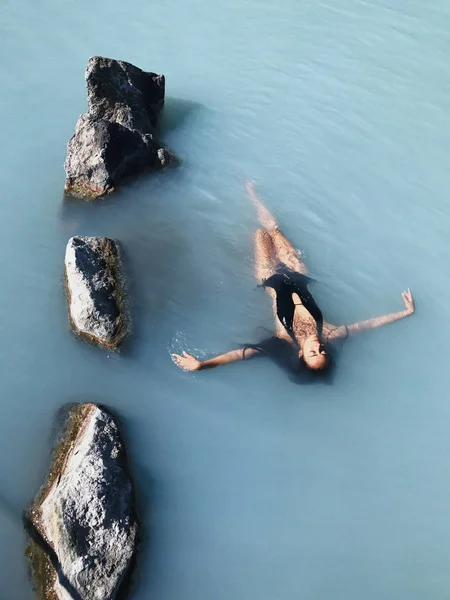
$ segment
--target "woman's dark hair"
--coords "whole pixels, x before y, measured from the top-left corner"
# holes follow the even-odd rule
[[[327,361],[326,366],[322,369],[318,369],[318,370],[310,368],[304,360],[300,356],[298,359],[298,366],[296,371],[289,370],[289,379],[294,383],[301,384],[324,383],[330,386],[333,382],[333,377],[335,364],[334,357],[327,346]]]
[[[258,350],[263,354],[269,357],[283,370],[288,373],[290,380],[297,384],[309,384],[321,382],[331,385],[334,371],[334,357],[331,349],[327,347],[328,360],[325,368],[320,370],[311,369],[298,354],[299,350],[298,345],[294,345],[276,336],[273,336],[257,344],[246,344],[243,348],[252,348]]]

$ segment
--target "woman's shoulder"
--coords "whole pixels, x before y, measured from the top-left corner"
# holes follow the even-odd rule
[[[332,325],[328,323],[324,323],[322,331],[324,336],[328,342],[332,342],[342,340],[348,337],[348,330],[346,325],[339,326],[337,327]]]

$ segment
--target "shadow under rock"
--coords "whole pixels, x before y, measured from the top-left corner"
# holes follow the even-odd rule
[[[159,134],[163,137],[167,134],[181,127],[188,118],[192,116],[192,114],[204,108],[202,104],[194,101],[178,98],[172,98],[170,97],[165,99],[164,109],[161,116],[158,128]]]
[[[16,510],[14,504],[9,500],[6,497],[3,493],[0,493],[0,514],[7,520],[15,526],[20,524],[20,512]]]
[[[24,528],[30,540],[35,544],[43,551],[50,561],[57,574],[60,585],[64,588],[73,600],[83,600],[82,596],[77,591],[64,573],[56,552],[44,538],[40,533],[26,513],[23,513],[23,522]]]

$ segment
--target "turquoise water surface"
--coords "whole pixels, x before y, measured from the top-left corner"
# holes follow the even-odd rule
[[[25,540],[20,517],[45,477],[55,412],[67,402],[96,401],[110,406],[121,415],[137,484],[141,516],[145,529],[132,600],[299,600],[445,600],[450,595],[450,437],[449,366],[450,227],[448,145],[450,130],[450,5],[443,0],[332,0],[236,1],[174,0],[164,3],[71,0],[3,1],[0,27],[1,219],[0,377],[2,412],[0,423],[0,599],[33,599],[24,556]],[[252,236],[258,222],[242,185],[250,177],[288,235],[303,252],[317,282],[313,290],[327,318],[338,325],[402,309],[401,291],[411,286],[418,308],[414,317],[349,341],[342,349],[333,386],[296,386],[271,362],[260,360],[196,374],[180,372],[170,359],[170,352],[187,350],[206,357],[261,338],[259,326],[272,327],[270,303],[253,278]],[[63,204],[65,148],[79,115],[87,108],[83,74],[89,56],[97,54],[122,59],[166,75],[166,104],[161,136],[183,161],[182,166],[128,183],[117,194],[93,204]],[[129,283],[134,334],[119,356],[93,348],[70,334],[62,280],[65,244],[73,234],[110,236],[121,240]]]

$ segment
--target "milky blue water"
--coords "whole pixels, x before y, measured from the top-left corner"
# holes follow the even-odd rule
[[[170,1],[163,3],[105,1],[3,0],[0,27],[1,218],[0,391],[0,599],[33,599],[23,554],[26,545],[19,518],[46,474],[54,414],[66,402],[95,401],[110,405],[121,414],[135,474],[145,532],[132,599],[187,600],[274,600],[447,599],[450,592],[450,454],[449,283],[450,173],[448,167],[449,114],[450,5],[444,0],[317,0]],[[274,364],[261,360],[194,374],[182,373],[170,360],[169,351],[186,349],[205,357],[260,338],[259,326],[272,327],[271,305],[253,279],[252,236],[258,222],[242,186],[252,178],[287,235],[304,253],[317,284],[313,290],[328,320],[339,325],[402,309],[401,290],[411,286],[418,306],[414,317],[352,340],[343,347],[333,386],[295,386]],[[131,182],[110,198],[90,205],[63,205],[65,147],[85,106],[84,70],[89,56],[97,54],[126,60],[167,75],[163,139],[183,160],[181,167]],[[133,336],[118,357],[78,341],[69,331],[62,279],[65,243],[72,234],[116,236],[123,244],[134,324]]]

